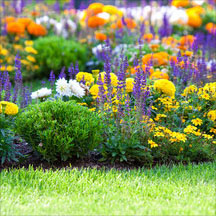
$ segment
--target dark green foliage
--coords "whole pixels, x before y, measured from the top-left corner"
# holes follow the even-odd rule
[[[17,157],[18,155],[21,156],[21,155],[17,149],[15,148],[14,143],[15,135],[13,131],[14,128],[13,117],[7,116],[4,114],[0,114],[0,157],[1,161],[0,163],[3,164],[6,160],[9,161],[17,161]]]
[[[80,71],[85,69],[85,65],[88,59],[87,60],[88,55],[87,54],[88,52],[86,46],[76,41],[71,40],[67,40],[61,37],[53,36],[47,36],[49,37],[40,38],[34,41],[34,48],[38,51],[38,55],[36,56],[37,62],[40,67],[36,75],[37,78],[48,77],[49,77],[50,71],[52,70],[57,74],[60,72],[63,67],[66,67],[66,71],[71,64],[71,63],[76,64],[74,63],[78,62]]]
[[[74,156],[80,157],[88,153],[89,150],[93,150],[97,146],[101,140],[101,127],[100,120],[97,116],[97,114],[88,110],[88,108],[80,106],[73,101],[64,102],[60,100],[55,101],[47,101],[37,105],[33,105],[29,107],[22,113],[18,117],[16,122],[18,133],[38,152],[48,161],[54,161],[58,159],[65,160]]]

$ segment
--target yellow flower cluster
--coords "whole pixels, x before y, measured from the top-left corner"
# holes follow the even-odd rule
[[[118,84],[118,78],[114,73],[110,73],[111,81],[111,83],[115,88]],[[101,75],[102,82],[106,83],[105,82],[105,76],[106,72],[102,72],[100,73]]]
[[[154,119],[155,121],[159,121],[161,118],[165,118],[168,117],[164,114],[157,114],[157,115]]]
[[[174,132],[169,129],[165,127],[159,126],[160,127],[155,127],[154,130],[154,136],[159,137],[166,137],[169,141],[173,143],[176,142],[186,142],[187,138],[185,134],[178,132]]]
[[[171,111],[173,109],[178,109],[179,107],[179,102],[178,102],[172,98],[168,97],[161,97],[156,100],[158,101],[161,103],[158,105],[163,105],[165,109],[165,111]]]
[[[216,121],[216,110],[210,110],[207,114],[208,119],[210,119],[212,121]]]
[[[87,72],[80,72],[76,75],[76,79],[79,83],[83,78],[85,81],[87,86],[95,82],[94,81],[93,75]]]
[[[195,85],[192,85],[188,86],[186,89],[185,87],[183,94],[181,95],[185,97],[193,93],[197,92],[197,87]]]
[[[175,93],[176,89],[174,84],[170,81],[165,79],[158,79],[160,80],[156,80],[154,83],[154,89],[155,89],[163,94],[167,96],[169,96],[173,98],[175,97]]]
[[[127,78],[126,81],[126,92],[128,93],[133,92],[134,80],[134,78]]]
[[[9,102],[5,101],[1,101],[0,104],[0,113],[2,113],[2,112],[8,115],[16,115],[18,112],[18,106],[16,104]]]
[[[198,92],[198,96],[203,99],[207,100],[214,101],[216,100],[216,82],[211,82],[213,83],[207,83],[203,88],[199,88]]]

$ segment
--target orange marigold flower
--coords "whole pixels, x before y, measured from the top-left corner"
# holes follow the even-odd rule
[[[190,1],[188,0],[173,0],[171,4],[173,5],[171,6],[180,7],[187,7],[189,5]]]
[[[169,59],[170,63],[171,62],[177,63],[178,62],[177,57],[178,56],[170,56]]]
[[[19,22],[11,22],[7,24],[7,32],[12,33],[10,34],[15,34],[19,35],[24,34],[25,30],[25,25]]]
[[[104,33],[97,32],[96,34],[95,32],[95,39],[97,40],[104,41],[108,38],[107,37]]]
[[[15,22],[16,18],[11,16],[7,16],[8,17],[5,17],[4,21],[6,22],[4,23],[8,23],[7,24],[11,22]]]
[[[205,29],[210,33],[212,33],[216,31],[216,24],[212,23],[208,23],[207,25],[206,23]]]
[[[168,61],[168,59],[169,55],[165,52],[157,52],[159,53],[149,54],[145,54],[147,55],[143,56],[142,61],[144,65],[149,64],[150,64],[151,60],[154,66],[156,66],[167,65]]]
[[[169,75],[160,71],[158,71],[154,72],[154,73],[150,75],[150,79],[165,79],[169,80]]]
[[[187,35],[182,37],[181,37],[180,41],[180,45],[182,46],[187,45],[188,46],[189,45],[190,47],[193,43],[195,39],[196,38],[192,35]]]
[[[105,23],[106,22],[105,19],[95,16],[93,16],[89,18],[88,21],[88,27],[92,28],[96,28],[100,26],[103,26]]]
[[[41,25],[37,24],[33,22],[29,25],[28,25],[27,29],[29,33],[30,34],[36,36],[43,36],[47,34],[47,32],[45,28]]]
[[[31,14],[33,17],[39,16],[41,14],[37,11],[32,11]]]
[[[89,11],[91,11],[93,15],[95,15],[104,11],[103,10],[104,5],[101,3],[93,3],[89,5],[88,10]]]
[[[17,21],[18,22],[22,23],[22,25],[23,23],[26,28],[32,21],[31,19],[26,17],[21,17],[23,18],[18,18]]]
[[[147,71],[147,67],[151,76],[152,73],[154,73],[154,70],[151,66],[150,68],[145,65],[142,65],[142,69],[144,72],[145,74]],[[137,73],[139,68],[140,68],[140,66],[136,66],[136,67],[130,69],[130,72],[132,75]]]
[[[186,12],[188,16],[188,22],[187,24],[192,27],[197,28],[199,28],[202,24],[202,20],[199,14],[195,12],[191,11],[186,11]]]
[[[125,18],[124,20],[126,24],[127,28],[132,29],[134,29],[136,27],[136,23],[133,19],[129,18]],[[123,24],[121,19],[117,21],[117,24],[116,24],[119,29],[123,28]]]
[[[152,42],[151,41],[153,38],[154,37],[153,34],[149,33],[148,34],[144,34],[143,37],[144,40],[148,42]]]

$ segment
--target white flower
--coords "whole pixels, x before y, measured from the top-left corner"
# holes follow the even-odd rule
[[[98,14],[97,15],[97,16],[106,20],[108,20],[110,18],[110,14],[106,13],[107,12],[103,12]]]
[[[101,44],[97,45],[96,47],[92,48],[92,53],[95,55],[97,55],[98,52],[102,52],[103,50],[103,45]]]
[[[32,92],[31,97],[32,99],[43,98],[48,96],[52,94],[52,90],[47,88],[42,88],[34,92]]]
[[[70,96],[75,96],[80,98],[84,96],[85,94],[85,92],[84,88],[81,87],[79,83],[80,82],[78,82],[75,80],[69,80],[69,86],[70,92]]]
[[[64,79],[66,78],[62,78],[58,80],[57,79],[56,85],[56,89],[57,93],[61,96],[70,96],[70,91],[69,86],[67,80]]]

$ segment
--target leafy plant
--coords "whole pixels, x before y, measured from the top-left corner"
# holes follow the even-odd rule
[[[67,40],[61,37],[53,36],[47,36],[49,37],[40,38],[36,40],[35,41],[34,46],[38,53],[37,57],[37,61],[40,66],[40,67],[36,75],[38,78],[45,77],[49,77],[49,74],[51,70],[58,72],[64,67],[68,68],[71,64],[71,63],[76,64],[76,62],[78,62],[80,70],[84,70],[85,69],[85,65],[87,61],[87,49],[85,45],[79,43],[79,42],[71,40]]]
[[[0,152],[1,164],[4,164],[6,160],[10,162],[11,161],[18,161],[17,157],[18,155],[21,156],[21,155],[17,149],[15,147],[14,143],[15,135],[14,130],[13,132],[14,126],[13,117],[5,115],[6,114],[1,113],[0,116]]]
[[[100,120],[96,114],[88,110],[88,108],[80,106],[73,101],[64,102],[60,99],[55,101],[47,101],[37,105],[30,106],[22,113],[18,117],[16,123],[18,133],[38,152],[47,160],[51,162],[58,159],[65,160],[74,156],[80,157],[88,153],[89,150],[93,150],[101,141],[101,125]]]

